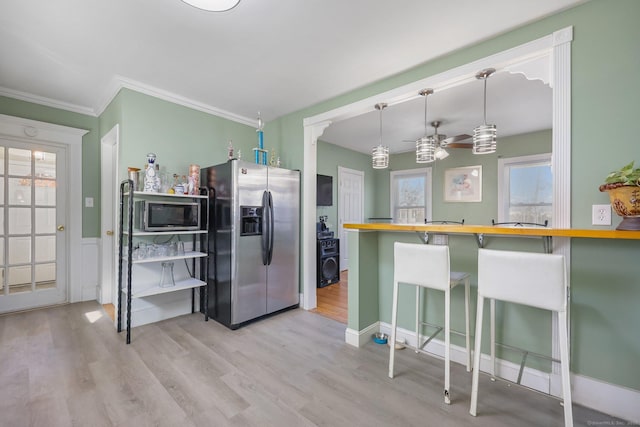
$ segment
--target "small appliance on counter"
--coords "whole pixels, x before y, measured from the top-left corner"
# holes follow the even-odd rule
[[[319,219],[320,220],[317,224],[317,239],[319,240],[326,239],[330,239],[334,238],[334,232],[329,230],[326,224],[327,216],[320,216]]]

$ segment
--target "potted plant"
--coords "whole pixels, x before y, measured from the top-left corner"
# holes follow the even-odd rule
[[[607,177],[604,184],[599,187],[600,192],[608,191],[611,204],[616,213],[624,219],[616,229],[619,230],[640,230],[640,168],[634,168],[634,161],[618,170],[611,172]]]

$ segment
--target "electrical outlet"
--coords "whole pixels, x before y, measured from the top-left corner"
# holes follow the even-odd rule
[[[448,235],[444,234],[432,234],[431,237],[431,243],[435,245],[448,245]]]
[[[611,225],[611,207],[608,203],[604,205],[592,205],[592,225]]]
[[[85,197],[85,207],[90,208],[92,208],[94,205],[94,199],[91,197]]]

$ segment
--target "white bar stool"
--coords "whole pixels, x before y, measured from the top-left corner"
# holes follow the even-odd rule
[[[478,290],[477,313],[470,413],[475,417],[477,408],[478,385],[481,350],[483,310],[485,298],[516,303],[548,310],[558,313],[558,325],[565,426],[573,426],[571,391],[570,386],[567,323],[567,279],[564,255],[479,249],[478,264]],[[494,344],[492,341],[492,355]]]
[[[422,287],[444,291],[445,295],[445,323],[444,327],[445,341],[445,374],[444,397],[445,403],[450,404],[450,293],[452,288],[459,284],[465,284],[465,310],[466,334],[467,372],[470,368],[469,313],[469,296],[470,274],[464,273],[450,272],[449,250],[448,246],[412,244],[396,242],[394,246],[394,281],[392,311],[392,325],[390,341],[389,377],[394,378],[394,362],[397,325],[398,297],[398,289],[400,283],[416,286],[416,336],[417,340],[416,351],[420,348],[420,291]],[[426,341],[424,346],[433,338],[434,334]]]

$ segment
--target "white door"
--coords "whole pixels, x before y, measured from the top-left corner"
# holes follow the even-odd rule
[[[339,187],[338,202],[338,213],[340,248],[340,262],[341,270],[348,270],[348,244],[346,230],[342,227],[346,223],[364,223],[364,172],[340,167],[338,167],[338,183]]]
[[[116,229],[116,214],[119,189],[117,175],[119,130],[119,126],[115,125],[101,140],[101,260],[100,288],[98,295],[100,304],[116,303],[117,297],[116,269],[115,260],[117,260]]]
[[[26,143],[7,139],[0,139],[0,312],[8,312],[67,302],[66,255],[68,251],[65,229],[66,209],[66,148],[62,146]]]

